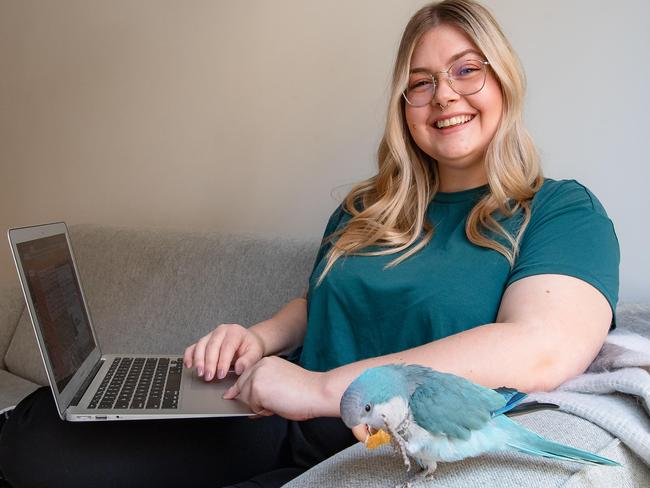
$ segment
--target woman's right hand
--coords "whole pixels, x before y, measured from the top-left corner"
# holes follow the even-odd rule
[[[236,374],[240,374],[265,356],[265,345],[261,337],[255,332],[238,324],[221,324],[197,342],[186,349],[184,355],[184,365],[188,368],[196,367],[198,376],[203,376],[206,381],[212,380],[215,376],[219,379],[224,378],[228,372],[233,361]]]

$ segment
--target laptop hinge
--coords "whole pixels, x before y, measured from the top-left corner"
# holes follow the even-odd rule
[[[93,368],[88,375],[86,379],[82,384],[78,390],[76,395],[71,401],[69,406],[77,406],[89,386],[99,371],[103,364],[105,360],[104,359],[100,359]]]

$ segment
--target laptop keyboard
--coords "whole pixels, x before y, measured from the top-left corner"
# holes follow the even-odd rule
[[[106,375],[87,408],[112,409],[173,409],[178,408],[178,403],[182,369],[183,365],[182,358],[130,357],[116,357],[112,362]]]

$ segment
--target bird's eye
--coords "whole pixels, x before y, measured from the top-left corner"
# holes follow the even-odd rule
[[[366,412],[370,412],[371,408],[372,408],[370,404],[366,404],[364,408]]]

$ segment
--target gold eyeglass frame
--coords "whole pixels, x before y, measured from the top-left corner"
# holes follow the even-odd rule
[[[479,92],[484,88],[487,78],[487,68],[490,64],[489,62],[477,59],[465,59],[461,61],[474,61],[483,65],[483,81],[481,85],[477,90],[467,93],[461,93],[456,90],[453,85],[454,77],[450,75],[451,68],[460,60],[454,61],[447,70],[429,74],[433,82],[433,88],[431,91],[431,96],[427,103],[420,104],[416,105],[409,101],[406,95],[408,88],[408,81],[407,86],[403,91],[402,94],[405,100],[410,106],[417,107],[423,107],[430,104],[434,98],[437,87],[440,81],[436,81],[436,75],[445,74],[447,82],[452,90],[459,95],[464,96],[472,95]]]

